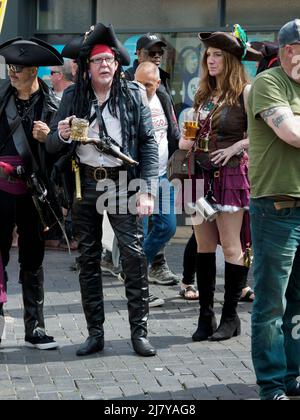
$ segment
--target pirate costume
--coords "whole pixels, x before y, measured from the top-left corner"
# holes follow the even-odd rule
[[[246,138],[247,128],[247,119],[242,92],[236,105],[228,105],[224,99],[225,94],[219,98],[216,104],[211,98],[201,104],[197,111],[200,129],[193,148],[197,164],[197,171],[195,178],[200,178],[204,180],[204,196],[214,207],[219,212],[235,213],[243,209],[245,210],[243,226],[241,230],[241,244],[246,257],[250,243],[250,229],[248,212],[250,197],[250,188],[248,178],[248,155],[243,149],[238,155],[232,156],[224,167],[220,164],[216,165],[210,160],[210,153],[220,149],[226,149],[241,140]],[[213,308],[216,279],[216,253],[198,253],[196,263],[200,308],[198,327],[192,338],[195,342],[205,340],[218,341],[225,340],[240,334],[240,320],[237,314],[237,306],[242,294],[242,290],[247,286],[248,264],[242,266],[225,261],[225,286],[224,303],[220,325],[217,330],[217,324]],[[239,60],[257,60],[261,59],[261,53],[249,47],[244,36],[238,37],[232,34],[223,32],[203,32],[198,35],[206,48],[216,48],[234,55]],[[200,197],[195,197],[195,191],[193,190],[195,201]]]
[[[50,157],[45,150],[45,145],[34,139],[32,133],[34,121],[41,121],[49,125],[57,110],[57,101],[46,84],[41,80],[37,78],[39,88],[26,100],[19,98],[18,90],[8,81],[1,85],[0,96],[0,208],[0,316],[3,316],[3,305],[6,300],[6,294],[7,274],[5,269],[9,261],[9,254],[12,243],[12,232],[16,224],[19,237],[19,254],[20,270],[19,281],[22,286],[22,292],[24,307],[25,341],[27,346],[45,350],[58,347],[55,340],[46,334],[43,311],[44,298],[43,277],[44,241],[43,232],[50,219],[45,214],[45,210],[37,197],[39,192],[32,190],[34,182],[36,187],[43,185],[44,191],[44,201],[49,200],[51,188],[49,182],[48,170],[51,163]],[[27,67],[62,65],[64,60],[59,53],[50,45],[40,40],[33,38],[28,41],[21,38],[17,38],[0,45],[0,55],[4,57],[10,71],[16,74],[21,72]],[[53,212],[51,219],[51,224],[57,221],[58,216],[52,207]]]
[[[98,23],[84,36],[81,48],[78,53],[78,40],[68,45],[63,54],[78,60],[78,76],[76,85],[68,88],[64,93],[58,114],[47,140],[47,150],[54,153],[60,151],[65,155],[56,165],[57,173],[61,173],[62,169],[71,167],[71,160],[75,158],[77,167],[76,192],[73,209],[73,220],[78,239],[79,256],[78,261],[80,269],[79,279],[81,290],[83,310],[86,318],[89,335],[86,341],[78,348],[77,355],[82,356],[100,351],[104,348],[104,323],[105,319],[101,271],[102,231],[103,214],[101,204],[104,190],[95,188],[108,179],[114,181],[115,188],[107,187],[108,203],[112,200],[116,199],[116,209],[108,207],[107,213],[118,240],[123,268],[126,276],[125,284],[132,344],[135,352],[143,356],[154,356],[156,351],[147,339],[147,323],[149,311],[148,296],[147,262],[142,246],[142,224],[135,215],[130,213],[127,204],[131,196],[128,192],[128,185],[123,174],[127,176],[129,181],[142,177],[147,185],[148,191],[151,191],[151,181],[156,184],[158,176],[158,148],[153,134],[150,110],[142,101],[138,86],[132,83],[128,84],[121,76],[121,70],[119,66],[114,75],[111,87],[104,104],[100,107],[89,74],[89,61],[101,53],[107,53],[120,63],[126,63],[127,56],[121,48],[112,27]],[[89,120],[88,127],[88,138],[94,138],[96,142],[108,135],[113,142],[114,150],[120,151],[134,161],[139,161],[139,166],[131,166],[98,149],[92,144],[83,145],[70,140],[68,145],[58,136],[57,123],[72,115]],[[124,202],[126,206],[124,212],[119,211]],[[68,195],[72,197],[72,191]]]

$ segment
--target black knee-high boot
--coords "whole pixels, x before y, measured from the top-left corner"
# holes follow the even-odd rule
[[[24,316],[25,332],[25,336],[29,338],[35,336],[36,332],[44,334],[45,332],[45,328],[43,311],[44,301],[44,290],[43,286],[44,280],[43,268],[41,266],[38,270],[34,271],[26,271],[21,269],[20,274],[20,282],[22,285],[22,291],[24,307]]]
[[[142,255],[137,254],[136,256],[129,256],[126,260],[122,259],[122,264],[125,275],[125,284],[126,296],[128,300],[128,310],[131,333],[131,339],[134,351],[138,354],[145,357],[156,356],[156,349],[151,344],[147,338],[148,330],[149,302],[148,304],[149,296],[147,270],[147,263],[146,258]]]
[[[85,315],[89,336],[85,342],[80,346],[76,353],[77,356],[84,356],[102,351],[104,347],[104,330],[103,326],[105,319],[104,309],[103,292],[100,264],[99,260],[86,260],[82,257],[78,258],[80,269],[79,277],[83,310]]]
[[[206,340],[215,332],[217,325],[215,315],[213,310],[214,300],[214,296],[216,281],[216,253],[197,253],[196,264],[197,282],[199,293],[200,313],[198,323],[198,327],[192,337],[193,341],[201,341]]]
[[[210,339],[212,341],[219,341],[226,340],[241,334],[241,322],[238,316],[237,311],[238,302],[241,296],[243,288],[247,279],[249,269],[246,267],[225,262],[225,286],[224,303],[220,325],[217,330]]]

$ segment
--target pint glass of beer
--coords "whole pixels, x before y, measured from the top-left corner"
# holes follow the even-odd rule
[[[198,113],[195,112],[194,109],[190,109],[184,113],[184,127],[186,131],[185,133],[185,137],[190,140],[194,139],[195,140],[199,126],[198,121]]]

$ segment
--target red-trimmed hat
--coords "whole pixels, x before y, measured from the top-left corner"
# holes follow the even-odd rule
[[[115,33],[113,26],[110,24],[107,26],[101,23],[97,23],[97,24],[91,27],[89,31],[85,34],[70,41],[70,43],[66,45],[62,52],[63,56],[68,58],[77,59],[81,49],[83,46],[87,46],[92,47],[98,44],[103,44],[109,46],[117,51],[117,59],[121,64],[126,66],[130,65],[130,57],[128,52],[122,44],[118,39]]]

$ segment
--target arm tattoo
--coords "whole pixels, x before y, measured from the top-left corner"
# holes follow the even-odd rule
[[[264,119],[265,123],[267,119],[276,113],[278,108],[276,107],[272,107],[274,108],[271,108],[261,113],[261,117]]]
[[[283,114],[277,117],[278,118],[273,118],[272,121],[275,127],[278,128],[279,128],[282,122],[290,116],[286,114]]]

